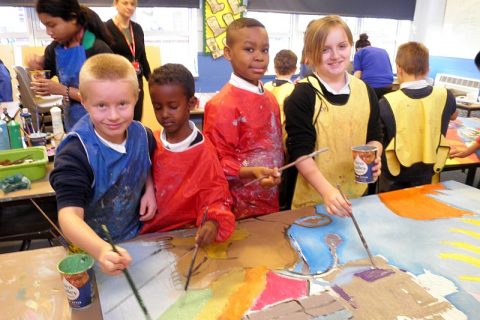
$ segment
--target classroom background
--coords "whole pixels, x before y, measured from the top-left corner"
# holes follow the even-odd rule
[[[433,81],[438,73],[451,74],[460,77],[480,79],[473,60],[480,47],[479,31],[480,22],[477,18],[480,8],[480,0],[383,0],[380,7],[377,0],[357,1],[352,0],[323,3],[314,0],[296,1],[230,0],[237,5],[247,7],[244,16],[256,18],[264,24],[269,34],[271,62],[275,54],[282,49],[292,49],[300,58],[303,45],[303,32],[310,21],[327,14],[337,14],[343,17],[352,31],[355,40],[362,33],[367,33],[373,45],[386,49],[393,62],[399,45],[408,41],[423,42],[430,50],[430,77]],[[195,76],[197,93],[210,93],[218,91],[229,79],[231,72],[230,64],[222,57],[215,59],[205,49],[204,0],[140,0],[133,20],[140,23],[144,31],[148,58],[152,68],[171,62],[184,64]],[[13,66],[25,64],[25,57],[31,53],[43,53],[44,48],[51,40],[35,13],[33,0],[0,0],[0,57],[11,71],[13,88],[16,88]],[[91,7],[105,21],[116,15],[111,0],[86,0],[80,2]],[[150,98],[146,95],[142,122],[153,129],[158,128],[151,106]],[[273,62],[264,80],[268,81],[274,78]]]

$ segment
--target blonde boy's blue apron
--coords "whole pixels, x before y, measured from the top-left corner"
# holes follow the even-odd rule
[[[79,73],[81,68],[86,60],[86,54],[84,44],[70,48],[64,48],[62,45],[55,46],[56,66],[57,73],[60,83],[68,87],[79,88]],[[69,132],[78,120],[84,116],[87,112],[80,102],[76,101],[70,99],[70,103],[64,106],[64,121],[67,132]]]
[[[72,138],[79,138],[87,154],[88,160],[94,174],[94,181],[92,185],[92,192],[89,197],[84,213],[84,220],[100,237],[105,238],[101,225],[106,224],[115,242],[131,239],[137,235],[141,226],[139,219],[139,206],[143,188],[151,166],[146,129],[138,122],[134,120],[127,130],[126,153],[120,153],[103,144],[95,133],[90,117],[86,115],[72,128],[72,132],[68,134],[59,146],[59,149]]]

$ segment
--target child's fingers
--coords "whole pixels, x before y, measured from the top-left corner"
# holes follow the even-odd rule
[[[201,226],[197,232],[196,239],[195,239],[197,244],[201,246],[211,244],[215,239],[217,231],[217,227],[216,223],[210,220],[209,220],[202,227]]]
[[[140,204],[139,213],[141,217],[140,218],[141,221],[143,217],[147,211],[147,205],[146,201],[143,201],[143,198],[140,202]]]
[[[146,211],[143,215],[140,213],[141,214],[140,219],[140,221],[147,221],[153,218],[156,212],[156,207],[148,206],[147,205]]]
[[[119,262],[123,264],[125,267],[126,268],[131,263],[132,259],[127,250],[126,250],[121,247],[118,247],[117,245],[118,254],[120,257],[120,258]]]

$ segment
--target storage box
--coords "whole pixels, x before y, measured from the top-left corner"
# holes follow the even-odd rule
[[[32,162],[25,162],[20,164],[4,165],[0,165],[0,180],[19,173],[27,177],[32,181],[40,179],[44,177],[46,172],[46,167],[48,162],[48,158],[45,147],[30,147],[23,149],[13,149],[0,151],[0,162],[7,160],[14,162],[13,161],[27,157],[33,160]]]

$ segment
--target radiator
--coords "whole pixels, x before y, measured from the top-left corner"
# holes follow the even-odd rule
[[[467,102],[476,102],[479,95],[480,89],[480,79],[468,78],[455,75],[441,73],[437,73],[434,84],[435,86],[444,87],[451,90],[456,97],[458,102],[464,101]]]

